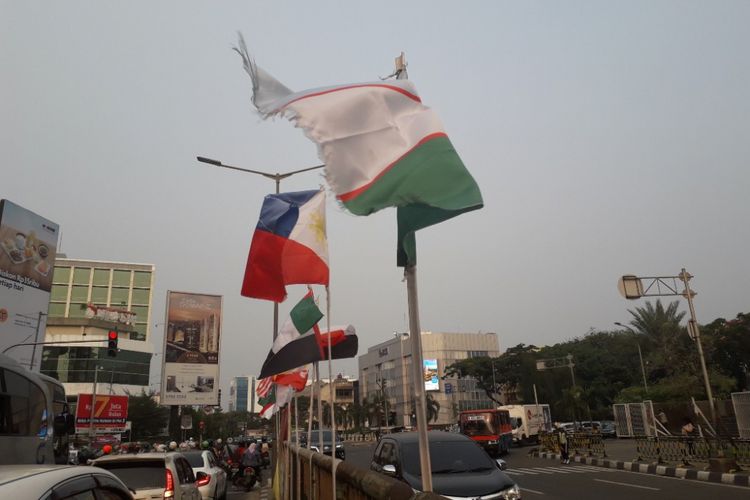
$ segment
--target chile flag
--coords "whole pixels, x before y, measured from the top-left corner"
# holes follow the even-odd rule
[[[269,195],[265,197],[261,211],[260,219],[254,233],[248,257],[241,292],[243,296],[282,302],[286,297],[285,284],[329,284],[329,274],[325,211],[325,193],[322,189]]]

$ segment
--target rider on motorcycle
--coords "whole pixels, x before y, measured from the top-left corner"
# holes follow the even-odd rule
[[[262,481],[261,480],[261,473],[262,459],[260,453],[257,449],[257,443],[251,443],[245,452],[242,456],[241,463],[241,469],[244,475],[244,467],[252,467],[256,474],[258,482]]]

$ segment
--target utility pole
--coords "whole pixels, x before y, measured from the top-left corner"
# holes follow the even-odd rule
[[[37,321],[35,332],[34,342],[32,350],[32,354],[29,366],[30,371],[33,371],[34,361],[35,361],[36,347],[39,341],[38,340],[39,333],[41,321],[42,316],[46,316],[46,313],[39,311]]]
[[[97,389],[99,366],[95,364],[95,375],[93,387],[91,408],[90,419],[89,431],[90,439],[90,446],[94,444],[95,438],[95,428],[94,423],[96,403]]]

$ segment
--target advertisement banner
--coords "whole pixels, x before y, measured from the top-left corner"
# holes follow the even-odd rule
[[[97,433],[118,433],[125,432],[128,412],[128,396],[121,396],[98,394],[96,396],[96,405],[94,413],[94,426]],[[76,432],[85,434],[89,432],[91,419],[91,412],[92,394],[79,394],[75,420]]]
[[[0,351],[19,343],[39,341],[44,340],[51,285],[59,232],[58,225],[8,200],[0,200]],[[30,366],[33,348],[29,346],[11,348],[7,354],[26,366]],[[41,357],[41,348],[37,348],[33,370],[38,371]]]
[[[439,391],[439,383],[438,372],[437,359],[423,359],[423,369],[425,388],[426,391]]]
[[[218,405],[219,397],[219,354],[222,306],[222,296],[167,291],[167,321],[165,326],[162,377],[161,405]]]

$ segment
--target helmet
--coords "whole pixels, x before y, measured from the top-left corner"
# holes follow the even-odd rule
[[[169,450],[173,451],[177,449],[177,444],[175,441],[171,441],[169,444]]]
[[[233,439],[234,438],[231,437],[227,438],[227,442],[228,444],[232,444],[233,443]]]
[[[209,447],[209,442],[206,440],[204,440],[201,444],[201,448],[206,449]]]
[[[107,444],[103,446],[102,450],[105,455],[107,455],[111,453],[112,451],[112,446],[108,444]]]
[[[215,444],[217,445],[221,445],[222,443],[222,439],[220,438],[216,440]]]

